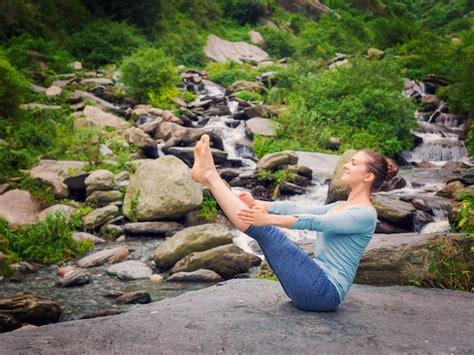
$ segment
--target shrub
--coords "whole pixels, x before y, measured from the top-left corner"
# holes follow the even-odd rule
[[[165,55],[162,49],[158,49],[150,47],[143,47],[129,57],[125,58],[120,68],[122,72],[121,78],[125,86],[126,91],[139,100],[144,101],[150,101],[150,99],[161,100],[166,101],[170,99],[167,96],[167,92],[172,91],[177,97],[178,93],[176,86],[179,80],[174,64],[171,58]]]
[[[208,76],[210,80],[218,83],[226,87],[239,80],[248,80],[250,81],[255,79],[255,74],[251,65],[247,63],[243,64],[240,64],[232,60],[227,61],[223,63],[209,62],[205,69],[208,73]]]
[[[267,2],[262,0],[221,0],[220,2],[224,13],[226,16],[234,18],[242,24],[249,23],[253,24],[257,22],[260,17],[264,16],[267,12]]]
[[[265,51],[271,56],[275,58],[289,57],[293,55],[295,48],[293,41],[292,35],[286,31],[280,30],[267,26],[261,26],[256,29],[262,34],[265,41]]]
[[[204,197],[203,201],[198,212],[197,213],[199,217],[205,221],[209,222],[215,220],[217,216],[217,201],[212,197]]]
[[[27,88],[27,81],[10,63],[7,58],[3,57],[0,51],[0,121],[2,118],[11,118],[17,115],[19,105],[23,103]]]
[[[45,221],[39,222],[33,225],[27,226],[15,232],[10,231],[4,226],[2,231],[6,236],[9,241],[11,249],[21,258],[28,261],[37,262],[48,264],[59,264],[71,258],[81,256],[93,248],[93,243],[89,241],[76,242],[72,237],[72,230],[64,215],[60,210],[54,213],[48,214]]]
[[[69,53],[56,42],[38,38],[34,38],[26,34],[10,39],[6,48],[6,54],[12,64],[24,74],[30,74],[36,72],[42,72],[47,76],[53,76],[58,73],[69,73],[72,69],[70,64],[74,59]],[[46,70],[41,66],[41,62],[48,64]]]
[[[117,63],[124,57],[129,55],[135,51],[141,46],[146,44],[145,38],[141,34],[135,27],[123,22],[119,22],[105,21],[101,20],[86,25],[83,30],[78,32],[74,35],[72,52],[88,67],[96,67],[111,63]]]

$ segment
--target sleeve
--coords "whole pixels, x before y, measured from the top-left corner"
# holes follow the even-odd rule
[[[288,201],[274,201],[270,203],[268,211],[271,214],[283,215],[287,215],[296,213],[309,214],[320,215],[325,213],[341,201],[336,201],[332,203],[324,205],[317,206],[305,205],[294,202]]]
[[[320,215],[308,214],[291,214],[299,219],[291,225],[288,229],[304,229],[316,231],[328,231],[341,234],[360,233],[366,232],[372,228],[377,219],[376,214],[374,216],[374,211],[366,208],[359,208],[347,208],[341,212]]]

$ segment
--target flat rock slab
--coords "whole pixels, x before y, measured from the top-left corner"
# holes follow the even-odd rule
[[[137,354],[256,353],[268,354],[283,353],[303,354],[326,353],[348,354],[411,353],[472,353],[474,348],[472,333],[474,322],[474,293],[437,289],[428,289],[411,286],[397,286],[381,287],[353,284],[343,303],[333,312],[308,312],[297,309],[290,301],[277,281],[251,279],[232,279],[206,288],[138,307],[128,312],[116,316],[66,322],[44,326],[34,329],[17,331],[0,335],[0,349],[6,353],[78,354],[91,353]]]

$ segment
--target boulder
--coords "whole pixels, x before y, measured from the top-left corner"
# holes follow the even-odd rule
[[[105,240],[89,233],[83,232],[75,232],[72,234],[72,238],[77,241],[82,241],[87,240],[91,241],[95,244],[101,244],[105,243]]]
[[[257,64],[260,62],[271,60],[270,56],[265,51],[258,47],[245,42],[232,42],[220,39],[220,38],[212,34],[207,37],[207,42],[204,49],[204,53],[208,59],[217,62],[225,62],[229,60],[233,60],[240,64],[247,62],[253,64]]]
[[[125,140],[129,143],[134,145],[142,150],[145,157],[153,159],[158,157],[157,146],[154,140],[147,134],[142,130],[138,128],[134,127],[129,127],[124,133]]]
[[[83,258],[77,261],[78,266],[84,268],[93,267],[105,264],[110,264],[118,262],[125,260],[128,256],[129,252],[127,248],[123,247],[114,247],[116,248],[102,250],[94,253]]]
[[[126,121],[111,113],[103,111],[99,108],[94,106],[86,105],[81,115],[78,115],[74,122],[74,128],[77,129],[81,127],[93,127],[104,128],[109,127],[119,129],[126,129],[131,125]]]
[[[62,91],[62,88],[54,85],[46,89],[45,94],[49,100],[50,99],[53,98],[53,97],[61,95]]]
[[[173,274],[166,279],[166,281],[185,282],[218,282],[223,280],[221,276],[217,273],[211,270],[205,269],[200,269],[190,272],[178,272]]]
[[[260,46],[264,46],[265,44],[265,42],[262,35],[257,31],[253,29],[247,33],[251,42],[256,45]]]
[[[142,354],[159,352],[172,354],[197,353],[215,354],[220,353],[281,353],[301,354],[318,352],[331,354],[404,353],[472,353],[474,342],[472,335],[472,320],[474,316],[474,293],[406,286],[372,286],[355,284],[343,302],[335,312],[306,312],[296,308],[287,297],[279,282],[269,280],[247,279],[232,279],[201,289],[134,308],[125,313],[109,317],[55,324],[30,330],[27,334],[18,331],[0,336],[0,347],[4,353],[31,353],[32,349],[45,354],[56,353],[61,349],[73,353],[108,353],[113,352],[125,354],[135,353]],[[283,335],[279,341],[275,341],[275,334]]]
[[[191,167],[194,162],[194,147],[172,147],[167,150],[167,154],[175,156],[182,160],[186,163]],[[211,148],[211,152],[215,164],[220,164],[224,163],[227,159],[228,153],[222,150]]]
[[[94,229],[102,225],[116,217],[120,214],[119,208],[115,205],[107,205],[107,206],[100,208],[94,210],[82,218],[84,225],[85,229]]]
[[[340,157],[332,174],[331,180],[328,188],[328,192],[325,204],[328,204],[340,200],[347,200],[349,193],[349,186],[341,181],[341,177],[344,172],[344,165],[350,161],[352,157],[357,151],[353,149],[348,149]]]
[[[186,228],[178,232],[171,237],[166,239],[156,250],[154,256],[156,266],[160,269],[168,269],[174,265],[177,261],[194,252],[207,250],[222,245],[232,243],[232,236],[228,227],[221,224],[211,223],[200,225]]]
[[[298,164],[298,157],[294,151],[288,150],[272,153],[266,155],[259,160],[256,167],[258,169],[277,170],[280,166],[288,164]]]
[[[261,259],[254,255],[246,252],[240,248],[233,244],[226,244],[204,251],[191,253],[177,262],[170,271],[172,273],[183,271],[193,271],[204,268],[212,270],[218,273],[225,279],[231,278],[241,273],[244,273],[248,271],[250,267],[259,265],[261,263]]]
[[[59,211],[60,212],[65,216],[68,222],[76,210],[77,209],[73,207],[68,205],[60,204],[56,204],[45,209],[39,214],[38,218],[41,222],[42,221],[46,220],[47,215],[52,214],[54,214]]]
[[[188,212],[197,208],[201,205],[203,197],[201,185],[193,181],[191,177],[191,171],[181,160],[173,156],[164,156],[157,159],[144,162],[138,168],[135,174],[131,177],[124,200],[123,211],[128,218],[134,220],[143,221],[166,218],[178,218],[183,216]]]
[[[87,195],[97,190],[104,191],[113,190],[115,186],[115,176],[111,171],[103,169],[99,169],[92,172],[85,180]]]
[[[123,230],[127,235],[134,236],[160,236],[164,237],[185,227],[179,223],[168,221],[156,221],[154,222],[146,222],[128,223],[123,226]]]
[[[91,277],[89,273],[87,271],[83,270],[73,270],[64,274],[63,279],[59,280],[56,284],[56,286],[63,287],[69,287],[78,286],[82,285],[87,284],[91,281]]]
[[[276,121],[270,119],[258,117],[253,117],[255,118],[250,119],[245,122],[246,125],[252,133],[252,134],[256,134],[266,136],[272,136],[276,135],[277,129],[282,125]]]
[[[122,200],[122,194],[121,192],[116,190],[111,190],[113,191],[95,191],[90,194],[86,199],[86,202],[89,203],[99,206],[107,205],[107,204]]]
[[[41,205],[38,201],[34,200],[30,192],[18,189],[14,189],[6,192],[0,196],[0,217],[6,221],[9,228],[15,229],[25,225],[36,223],[39,215],[42,209]]]
[[[40,180],[44,184],[51,187],[55,197],[63,198],[68,197],[70,192],[65,180],[74,177],[82,176],[86,173],[82,170],[86,162],[78,161],[69,161],[65,160],[63,161],[49,160],[45,159],[40,161],[39,164],[32,168],[29,173],[32,178]]]
[[[62,311],[58,304],[43,297],[30,293],[16,293],[0,300],[0,333],[13,330],[19,328],[25,323],[36,325],[43,325],[57,322],[62,313]],[[1,345],[2,353],[5,348]]]
[[[111,275],[115,276],[121,280],[127,280],[148,279],[152,274],[152,269],[144,263],[139,261],[133,260],[128,260],[123,262],[115,264],[111,266],[107,269],[107,273]]]

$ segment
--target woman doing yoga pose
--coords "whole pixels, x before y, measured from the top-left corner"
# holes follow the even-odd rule
[[[384,181],[388,181],[397,174],[398,168],[393,161],[374,151],[363,149],[352,156],[351,161],[344,165],[344,172],[341,177],[341,181],[350,186],[351,190],[347,201],[338,201],[322,206],[307,206],[287,201],[262,201],[254,199],[249,193],[234,194],[220,177],[215,166],[209,144],[209,135],[204,134],[195,146],[192,173],[193,180],[209,188],[223,211],[234,226],[257,241],[269,265],[278,278],[284,291],[298,309],[312,311],[334,311],[343,300],[352,283],[363,252],[373,235],[377,220],[377,213],[371,202],[371,192],[379,190]],[[318,232],[314,258],[309,257],[304,251],[284,234],[278,227],[293,229],[306,229]]]

